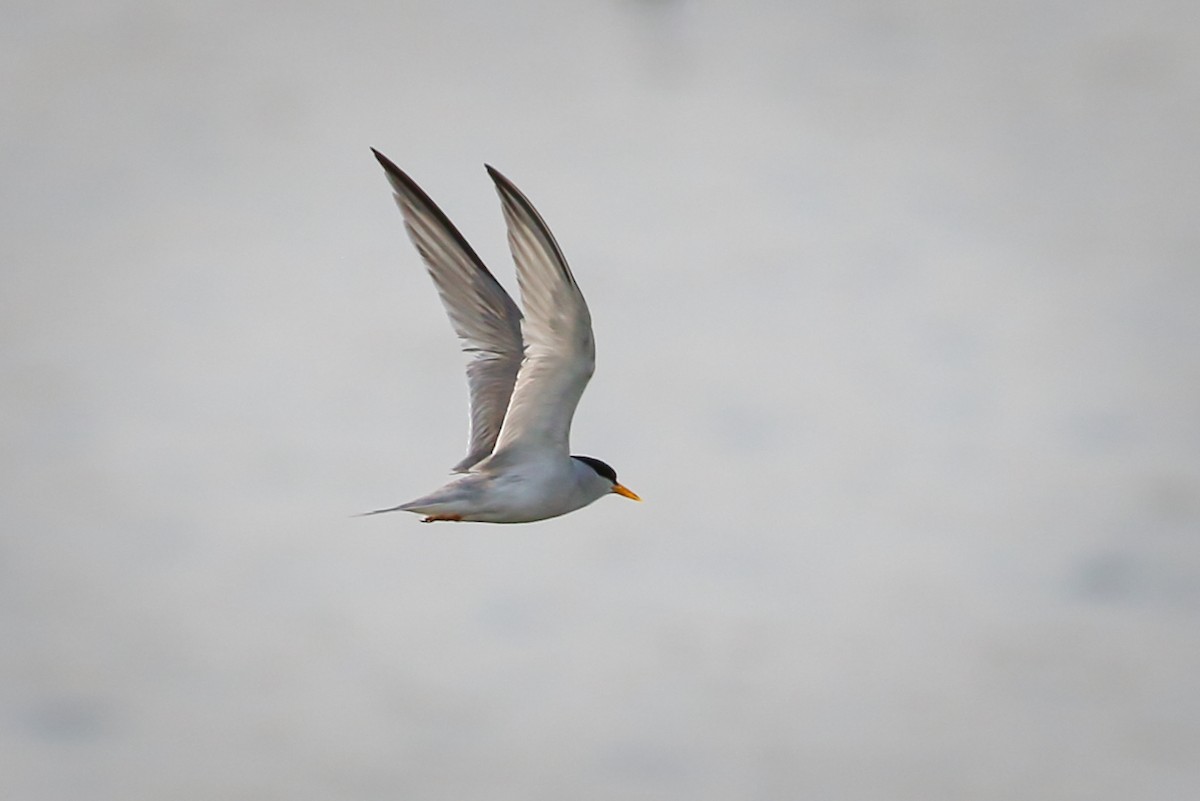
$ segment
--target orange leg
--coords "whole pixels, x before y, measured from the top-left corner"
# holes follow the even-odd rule
[[[426,523],[441,521],[453,521],[455,522],[462,521],[462,516],[457,514],[442,514],[440,515],[433,515],[425,517],[421,522]]]

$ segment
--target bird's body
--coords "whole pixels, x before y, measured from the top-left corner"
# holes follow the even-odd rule
[[[411,179],[378,151],[374,151],[392,186],[408,232],[435,283],[464,351],[470,355],[467,373],[471,397],[471,427],[468,454],[453,470],[467,474],[420,498],[380,512],[407,511],[425,515],[425,522],[445,520],[502,523],[532,522],[569,513],[611,493],[641,500],[617,481],[615,471],[598,459],[569,455],[569,430],[576,405],[594,370],[594,347],[589,309],[556,242],[533,206],[503,175],[488,167],[501,199],[522,297],[524,315],[445,215]]]
[[[516,523],[531,522],[565,514],[583,507],[612,491],[612,482],[597,474],[592,467],[576,458],[569,456],[565,462],[553,457],[496,465],[487,460],[469,473],[422,497],[402,505],[397,509],[422,514],[431,520],[454,520],[499,523]]]

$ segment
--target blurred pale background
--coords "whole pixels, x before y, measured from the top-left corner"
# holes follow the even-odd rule
[[[88,2],[4,4],[0,336],[0,765],[0,798],[42,799],[1184,799],[1200,782],[1200,32],[1193,2],[753,2]],[[533,198],[557,234],[593,307],[600,365],[576,421],[574,450],[610,461],[645,504],[610,498],[567,518],[522,527],[422,526],[413,516],[350,517],[436,487],[465,444],[465,393],[457,345],[367,146],[380,147],[424,185],[511,287],[500,209],[482,163],[496,164]]]

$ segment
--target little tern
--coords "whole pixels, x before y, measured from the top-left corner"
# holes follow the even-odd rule
[[[486,167],[499,195],[516,270],[524,314],[437,205],[405,172],[372,148],[391,185],[408,234],[428,269],[468,360],[467,375],[470,399],[469,452],[451,471],[465,474],[428,494],[398,506],[367,513],[406,511],[424,515],[423,522],[446,521],[521,523],[547,519],[575,511],[610,493],[642,500],[618,481],[615,470],[600,459],[569,454],[569,432],[578,402],[595,368],[594,340],[589,309],[562,252],[542,218],[522,192],[492,166]]]

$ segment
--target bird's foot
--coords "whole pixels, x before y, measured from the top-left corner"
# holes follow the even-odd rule
[[[440,514],[438,515],[431,515],[424,518],[421,522],[426,523],[441,521],[451,521],[458,522],[462,521],[462,516],[457,514]]]

